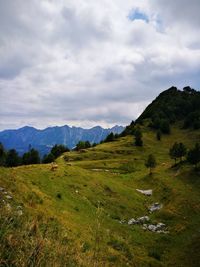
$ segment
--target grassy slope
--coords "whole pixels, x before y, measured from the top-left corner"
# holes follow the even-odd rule
[[[56,238],[62,240],[65,235],[70,243],[66,243],[66,247],[70,246],[74,248],[73,255],[76,261],[75,265],[94,266],[199,266],[200,258],[200,233],[199,229],[200,223],[200,183],[199,174],[192,171],[190,166],[184,165],[177,169],[171,169],[172,162],[169,158],[168,153],[169,147],[176,141],[181,141],[191,148],[194,141],[200,138],[199,131],[180,130],[173,128],[171,136],[163,136],[162,141],[157,141],[153,132],[146,130],[143,138],[145,147],[139,148],[133,147],[133,138],[130,136],[122,138],[114,142],[100,145],[82,152],[70,152],[65,154],[69,161],[65,161],[63,156],[57,160],[59,166],[56,171],[51,171],[49,165],[24,166],[10,169],[0,168],[0,186],[11,192],[14,199],[10,201],[12,206],[22,204],[25,211],[24,215],[33,220],[41,220],[40,215],[51,230],[52,225],[48,222],[54,218],[57,224],[64,228]],[[165,235],[145,231],[139,226],[129,226],[125,224],[120,224],[118,220],[141,217],[148,214],[147,207],[156,201],[165,204],[162,210],[149,216],[153,222],[162,222],[167,224],[170,233]],[[151,152],[157,157],[158,165],[152,176],[148,176],[148,171],[144,166],[145,159]],[[135,188],[148,189],[153,188],[153,197],[146,197],[137,192]],[[55,254],[54,266],[60,266]],[[50,245],[54,240],[53,235],[50,241]],[[59,192],[61,198],[57,197]]]

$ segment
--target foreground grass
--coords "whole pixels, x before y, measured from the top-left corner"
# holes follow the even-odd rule
[[[144,138],[144,147],[140,148],[133,147],[133,138],[129,136],[110,143],[103,144],[81,152],[70,152],[60,157],[57,161],[59,168],[52,173],[50,165],[42,165],[24,166],[8,169],[0,168],[0,185],[14,198],[8,201],[1,192],[1,234],[0,257],[2,266],[143,266],[199,266],[200,258],[200,234],[199,230],[200,222],[200,174],[193,171],[191,167],[186,164],[171,169],[173,162],[169,159],[168,152],[170,146],[176,141],[185,143],[190,148],[199,137],[199,131],[179,130],[174,128],[171,135],[163,137],[161,141],[157,141],[154,132],[145,129]],[[145,231],[139,226],[131,226],[126,223],[120,225],[119,221],[144,216],[149,215],[152,222],[162,222],[166,224],[169,230],[169,234],[161,234]],[[149,176],[148,171],[144,166],[144,162],[150,152],[156,156],[158,165],[153,175]],[[163,209],[152,214],[148,214],[148,207],[155,202],[163,203]],[[147,197],[136,192],[136,188],[147,189],[153,189],[153,197]],[[19,216],[17,209],[18,205],[22,206],[23,214]],[[3,202],[3,198],[10,207]]]

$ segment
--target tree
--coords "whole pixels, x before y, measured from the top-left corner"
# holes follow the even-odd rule
[[[40,159],[39,152],[33,148],[28,152],[24,153],[22,159],[22,163],[25,165],[35,164],[39,164],[40,163]]]
[[[170,157],[175,160],[175,164],[176,166],[176,161],[178,157],[178,143],[177,142],[175,143],[174,144],[170,149],[169,152]]]
[[[5,165],[6,157],[6,152],[2,143],[0,143],[0,166],[4,166]]]
[[[196,143],[195,147],[193,149],[189,150],[187,157],[188,162],[195,165],[196,168],[197,166],[197,165],[200,161],[200,144]]]
[[[53,157],[57,158],[62,154],[65,152],[68,152],[69,150],[69,148],[63,145],[57,145],[57,144],[53,146],[51,150],[51,153],[55,156]]]
[[[184,157],[186,155],[187,151],[187,150],[184,144],[182,143],[177,143],[177,142],[170,148],[169,153],[170,157],[175,160],[175,165],[176,163],[177,158],[181,159],[180,160],[180,162],[182,161],[182,157]]]
[[[89,141],[85,141],[85,148],[90,148],[91,146],[90,142]]]
[[[109,142],[114,141],[115,138],[113,133],[112,132],[105,138],[104,142]]]
[[[49,154],[45,155],[44,156],[42,162],[46,164],[46,163],[50,163],[54,161],[55,160],[55,156],[50,152]]]
[[[75,150],[80,151],[78,150],[85,149],[85,142],[83,141],[79,141],[76,146]]]
[[[154,156],[155,155],[150,154],[147,159],[145,163],[145,165],[148,169],[149,167],[149,172],[150,176],[152,173],[152,169],[156,167],[157,163],[156,164],[156,160]]]
[[[168,120],[164,119],[162,121],[161,119],[160,125],[160,129],[162,132],[162,133],[166,134],[170,134],[170,124]]]
[[[135,145],[138,146],[143,146],[142,136],[142,132],[141,132],[140,128],[137,128],[134,133],[135,139]]]
[[[179,143],[178,148],[178,158],[180,158],[180,162],[182,162],[182,157],[184,157],[186,155],[187,151],[187,150],[184,144],[183,143]]]
[[[15,149],[10,149],[7,154],[6,161],[6,166],[9,167],[14,167],[20,165],[20,161],[21,162],[19,155],[18,157],[18,154]]]
[[[156,137],[159,142],[161,139],[162,134],[160,130],[161,129],[159,129],[156,134]]]

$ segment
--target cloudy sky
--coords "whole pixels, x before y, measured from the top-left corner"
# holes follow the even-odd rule
[[[186,85],[199,89],[200,79],[200,0],[192,0],[88,0],[0,0],[0,130],[11,128],[18,128],[25,125],[30,125],[41,128],[52,125],[70,125],[86,127],[101,125],[105,127],[117,124],[125,125],[138,116],[148,104],[163,90],[175,84],[179,89]]]

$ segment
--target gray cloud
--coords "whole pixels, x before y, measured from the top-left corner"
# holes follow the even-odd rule
[[[28,1],[22,0],[0,0],[0,100],[0,129],[19,127],[23,125],[31,125],[42,128],[51,125],[57,125],[68,124],[86,127],[98,124],[105,126],[110,126],[114,124],[127,124],[138,116],[149,102],[162,90],[174,85],[181,87],[188,84],[197,89],[200,81],[200,47],[199,20],[198,12],[200,5],[197,1],[178,1],[146,0],[124,1],[120,0],[114,1],[103,0],[99,1],[46,0],[40,1],[32,0]],[[138,10],[148,16],[148,21],[140,20],[130,20],[128,16],[132,10]]]

